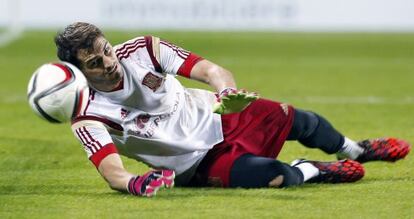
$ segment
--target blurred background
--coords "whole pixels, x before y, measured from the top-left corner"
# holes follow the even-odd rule
[[[181,30],[244,30],[289,31],[414,31],[414,1],[410,0],[277,0],[160,0],[73,0],[69,1],[53,0],[0,0],[0,26],[3,30],[7,29],[12,32],[17,32],[23,29],[44,28],[53,28],[60,27],[75,21],[86,21],[94,23],[102,27],[117,29],[158,29]]]

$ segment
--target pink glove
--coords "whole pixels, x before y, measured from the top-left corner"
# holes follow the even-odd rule
[[[132,177],[129,182],[127,188],[129,193],[133,195],[150,197],[156,195],[156,193],[160,188],[164,186],[170,188],[174,186],[175,171],[171,170],[156,170],[154,171],[150,171],[145,174],[141,176]]]

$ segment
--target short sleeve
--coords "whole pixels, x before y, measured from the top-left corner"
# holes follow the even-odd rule
[[[190,77],[191,70],[196,63],[202,59],[201,57],[195,54],[175,45],[163,40],[159,40],[160,58],[160,65],[164,72],[175,75],[177,74],[186,77]]]
[[[113,153],[117,153],[117,149],[113,143],[112,138],[103,124],[97,121],[82,120],[72,124],[72,130],[75,136],[81,143],[89,159],[94,165],[98,168],[101,161],[108,155]]]

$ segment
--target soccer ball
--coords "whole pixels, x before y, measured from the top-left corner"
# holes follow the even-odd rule
[[[48,63],[41,66],[33,73],[28,85],[28,98],[29,104],[35,113],[44,119],[52,123],[62,123],[70,121],[80,113],[85,108],[89,94],[89,90],[87,81],[83,74],[78,68],[71,64],[66,62],[59,62],[57,63]]]

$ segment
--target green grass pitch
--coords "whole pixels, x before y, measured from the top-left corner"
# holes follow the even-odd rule
[[[162,190],[152,199],[135,197],[110,190],[93,166],[87,159],[83,149],[72,135],[69,125],[51,125],[37,118],[29,109],[26,99],[26,87],[32,72],[41,64],[56,60],[53,39],[54,31],[27,32],[11,44],[0,48],[0,218],[204,218],[410,218],[414,217],[414,160],[412,152],[406,159],[393,164],[374,162],[365,165],[366,176],[358,183],[337,185],[307,185],[300,187],[284,189],[206,189],[175,188],[171,190]],[[262,97],[287,102],[297,107],[316,111],[328,118],[337,128],[349,137],[357,140],[382,136],[396,136],[414,143],[414,34],[377,33],[226,33],[155,32],[154,34],[181,46],[225,67],[233,72],[240,88],[258,92]],[[324,154],[317,150],[306,149],[297,143],[288,141],[278,159],[287,162],[300,157],[323,160],[334,160],[335,156]],[[115,44],[145,33],[133,32],[107,32],[107,37]],[[147,166],[125,158],[125,166],[130,172],[140,173],[147,171]],[[205,86],[183,79],[185,85],[207,88]]]

